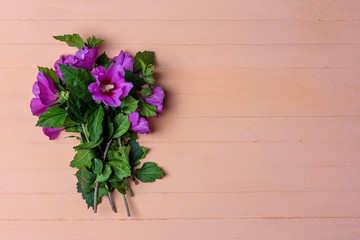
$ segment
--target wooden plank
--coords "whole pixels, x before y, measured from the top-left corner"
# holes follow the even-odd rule
[[[358,167],[243,167],[233,164],[232,165],[224,163],[224,159],[217,159],[217,163],[214,167],[202,161],[195,162],[198,159],[192,158],[195,163],[191,166],[186,166],[172,163],[171,159],[159,159],[155,162],[165,170],[165,178],[154,183],[150,184],[143,183],[132,187],[135,193],[174,193],[178,192],[191,193],[222,192],[226,193],[253,192],[330,192],[352,192],[360,191],[360,187],[356,183],[360,182],[360,172]],[[44,194],[71,193],[76,192],[76,184],[77,180],[74,175],[76,170],[72,169],[60,170],[51,170],[44,167],[43,169],[23,170],[0,170],[1,194],[16,194],[20,193],[33,194],[41,193]],[[21,176],[21,178],[12,178],[12,176]],[[224,166],[219,166],[221,162]]]
[[[206,71],[201,69],[188,71],[174,69],[170,70],[162,69],[157,70],[157,80],[166,91],[165,109],[160,117],[224,117],[275,116],[360,116],[360,82],[357,78],[360,74],[360,68],[355,69],[250,69],[228,70],[216,69],[212,71]],[[0,88],[0,110],[3,116],[10,118],[24,118],[29,117],[29,101],[33,96],[31,92],[33,82],[36,80],[36,70],[22,69],[0,69],[0,79],[11,79],[12,84],[4,88]],[[9,100],[13,104],[6,104]]]
[[[249,0],[241,1],[231,0],[221,1],[213,0],[207,1],[203,0],[195,1],[188,0],[178,1],[157,0],[149,1],[143,0],[134,2],[124,1],[114,1],[110,0],[98,2],[81,0],[76,2],[68,0],[56,1],[46,0],[35,0],[27,1],[15,0],[2,5],[2,10],[1,19],[14,19],[18,20],[39,19],[63,19],[67,20],[74,19],[87,19],[91,20],[106,19],[134,20],[141,19],[145,20],[149,19],[162,20],[166,19],[175,20],[193,20],[204,19],[227,20],[317,20],[332,20],[359,19],[360,6],[358,1],[354,0],[349,0],[345,1],[339,0],[298,1],[294,0]]]
[[[239,169],[265,168],[266,169],[291,169],[302,168],[304,172],[308,168],[320,169],[343,168],[360,168],[360,163],[358,160],[360,157],[360,145],[359,141],[351,142],[346,141],[342,142],[304,142],[286,143],[262,142],[140,142],[144,146],[150,148],[145,160],[156,162],[164,168],[167,173],[176,177],[174,170],[180,168],[186,170],[192,167],[200,168],[202,166],[222,169],[232,167]],[[69,163],[73,158],[74,154],[73,147],[75,143],[65,140],[61,140],[62,144],[59,141],[55,142],[48,141],[40,144],[35,144],[12,142],[5,143],[0,145],[0,151],[2,154],[0,170],[9,170],[10,175],[12,170],[24,170],[17,172],[22,172],[36,170],[70,170]],[[71,182],[73,181],[72,176],[67,175]],[[43,174],[39,171],[39,175]]]
[[[0,231],[0,238],[6,239],[48,240],[50,235],[52,240],[61,240],[66,239],[70,240],[97,239],[110,239],[116,236],[120,235],[119,228],[121,228],[121,237],[125,239],[199,239],[221,239],[228,240],[239,239],[268,240],[270,235],[272,239],[290,239],[294,240],[313,239],[356,239],[360,238],[360,234],[358,230],[360,223],[360,219],[210,219],[188,220],[184,219],[172,220],[167,219],[163,220],[130,220],[108,221],[109,220],[88,221],[76,221],[72,220],[64,221],[12,221],[0,222],[0,227],[7,231]]]
[[[316,218],[324,217],[329,218],[337,217],[350,218],[359,218],[360,210],[359,202],[360,192],[323,193],[231,193],[227,194],[211,193],[148,194],[139,194],[134,197],[127,197],[132,213],[132,217],[136,219],[176,219],[231,218],[248,218],[271,217],[291,218],[295,217]],[[46,220],[50,219],[54,220],[105,219],[128,219],[124,210],[121,194],[117,193],[112,194],[114,201],[120,212],[116,214],[113,213],[106,197],[103,198],[103,203],[99,205],[98,214],[94,214],[92,210],[87,208],[80,194],[37,195],[1,195],[0,202],[2,206],[6,206],[2,211],[0,219],[7,220],[13,219],[15,220],[38,219]]]
[[[356,68],[359,66],[360,44],[300,45],[202,45],[180,45],[175,47],[168,45],[150,45],[142,46],[129,44],[122,47],[116,45],[108,46],[104,46],[109,56],[117,55],[121,49],[127,51],[132,54],[142,50],[150,50],[156,52],[157,67],[175,69],[191,69],[196,70],[200,68],[204,70],[223,69],[232,69],[251,68],[253,69],[270,68]],[[64,44],[59,46],[47,45],[23,45],[1,44],[0,49],[3,57],[0,58],[0,64],[2,69],[27,68],[34,69],[36,65],[45,66],[52,66],[54,61],[59,58],[60,54],[70,53],[76,49],[70,48]]]
[[[153,118],[149,119],[152,133],[148,135],[140,135],[139,140],[146,142],[226,142],[232,141],[239,142],[272,142],[276,143],[291,142],[359,142],[360,130],[360,122],[358,117],[314,118],[208,118],[167,118]],[[8,118],[2,118],[0,126],[0,130],[7,138],[0,138],[0,144],[12,142],[16,143],[41,144],[49,142],[39,127],[35,128],[36,118],[29,116],[29,118],[16,119]],[[59,140],[53,142],[56,144],[66,142],[76,144],[78,143],[76,139]],[[60,137],[71,135],[70,133],[65,133]]]
[[[307,21],[212,21],[155,21],[143,20],[130,22],[118,21],[101,21],[97,20],[87,21],[71,21],[65,20],[56,22],[56,29],[53,21],[2,21],[0,25],[6,34],[0,36],[0,43],[21,44],[35,43],[36,44],[63,44],[53,39],[51,36],[66,33],[79,33],[85,40],[89,34],[105,39],[107,45],[119,45],[136,44],[140,45],[157,44],[177,45],[190,44],[291,44],[338,43],[359,43],[360,35],[359,31],[357,31],[360,27],[360,21],[319,21],[315,22]],[[92,27],[91,33],[87,27],[90,23]],[[104,32],[104,28],[112,29],[112,31]],[[186,32],[186,34],[176,34],[180,32]]]

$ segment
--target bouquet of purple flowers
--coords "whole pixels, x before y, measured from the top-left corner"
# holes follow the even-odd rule
[[[128,53],[121,51],[119,55],[112,58],[108,57],[105,52],[98,56],[99,51],[96,46],[104,41],[93,36],[88,38],[86,43],[77,33],[72,35],[54,36],[55,39],[66,42],[69,46],[79,48],[75,55],[63,55],[54,63],[54,69],[43,67],[38,67],[39,72],[32,90],[35,97],[31,100],[30,107],[33,114],[39,117],[36,126],[42,127],[44,133],[51,140],[56,139],[61,131],[78,133],[75,137],[81,142],[75,147],[76,153],[69,166],[79,169],[75,174],[78,180],[77,189],[89,207],[93,207],[95,213],[103,195],[107,195],[112,209],[117,212],[110,194],[116,189],[122,194],[128,215],[130,216],[125,194],[133,195],[128,181],[132,181],[137,184],[137,179],[142,182],[152,182],[163,177],[163,171],[153,162],[146,162],[139,168],[140,160],[144,158],[149,149],[138,145],[136,139],[138,133],[149,133],[148,117],[157,116],[162,111],[164,95],[162,88],[154,85],[154,52],[146,51],[137,53],[133,59]]]

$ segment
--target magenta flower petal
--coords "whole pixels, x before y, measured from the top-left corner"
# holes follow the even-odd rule
[[[45,112],[46,112],[46,111],[48,107],[47,105],[42,104],[40,99],[38,98],[34,98],[31,100],[30,107],[33,115],[38,116]]]
[[[144,133],[148,134],[150,132],[149,129],[149,125],[147,121],[144,117],[140,117],[138,112],[134,112],[130,114],[128,114],[129,119],[131,124],[130,129],[131,130],[138,133],[144,134]]]
[[[163,100],[165,95],[163,89],[159,86],[155,87],[151,87],[152,93],[149,97],[144,97],[144,99],[148,104],[155,105],[157,108],[157,113],[162,112],[163,104]]]
[[[52,105],[57,101],[58,97],[56,93],[57,93],[57,90],[54,84],[50,78],[45,77],[42,71],[41,70],[38,74],[37,79],[38,79],[37,83],[39,90],[39,92],[37,92],[37,86],[33,87],[33,92],[35,87],[35,93],[37,93],[38,97],[44,105]],[[35,82],[34,86],[36,84]]]
[[[122,50],[119,55],[113,58],[114,62],[121,65],[124,69],[128,70],[133,71],[133,60],[129,53],[124,53]]]
[[[95,65],[95,61],[97,57],[99,49],[95,47],[89,49],[87,46],[84,46],[84,47],[76,52],[76,56],[77,60],[75,64],[74,65],[78,68],[80,67],[86,69],[84,70],[90,71]]]
[[[40,90],[38,83],[38,81],[36,81],[33,85],[32,91],[36,98],[39,98]]]
[[[94,100],[97,101],[102,101],[106,105],[114,107],[118,107],[122,104],[120,98],[123,98],[127,96],[130,90],[133,86],[132,83],[127,83],[124,78],[124,70],[120,64],[113,63],[108,70],[101,66],[93,69],[91,73],[95,78],[97,82],[91,83],[88,87],[89,91],[91,92]]]
[[[47,128],[43,127],[43,133],[47,136],[48,136],[50,140],[54,140],[59,136],[60,132],[64,130],[63,126],[62,128],[56,128],[50,127],[52,128]]]
[[[54,65],[55,71],[58,77],[63,80],[63,79],[62,75],[60,71],[59,64],[64,64],[73,67],[77,69],[80,67],[86,69],[84,70],[90,71],[95,65],[95,61],[97,57],[99,49],[95,47],[90,49],[86,46],[81,49],[77,51],[75,56],[73,55],[60,56],[60,58],[56,61]]]

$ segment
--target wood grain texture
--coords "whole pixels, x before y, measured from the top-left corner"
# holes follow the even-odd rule
[[[64,0],[55,2],[51,0],[31,0],[25,2],[21,0],[16,0],[4,5],[1,19],[22,20],[34,19],[38,20],[49,19],[53,20],[62,19],[70,21],[76,21],[80,19],[94,20],[107,19],[134,20],[138,19],[175,20],[200,20],[204,19],[221,20],[321,20],[336,20],[359,19],[359,14],[360,8],[357,0],[321,0],[315,1],[307,0],[303,1],[291,0],[247,0],[243,1],[231,0],[220,1],[218,0],[200,0],[196,1],[188,0],[181,1],[171,0],[154,0],[150,1],[144,0],[133,2],[122,0],[91,1],[83,0],[78,1]],[[13,6],[17,6],[15,12]]]
[[[331,239],[342,240],[356,240],[360,238],[360,161],[360,32],[360,2],[356,0],[243,0],[200,0],[196,1],[152,0],[129,1],[123,0],[85,1],[16,0],[2,3],[0,18],[0,134],[0,239],[18,240],[69,239],[113,239],[121,237],[125,239],[229,239],[261,240],[275,239],[310,240]],[[152,50],[156,52],[156,79],[166,92],[165,110],[158,119],[150,119],[152,134],[139,137],[141,144],[151,149],[146,160],[155,162],[165,169],[165,178],[154,183],[132,186],[135,196],[128,199],[132,213],[132,218],[126,218],[120,194],[113,195],[120,213],[114,215],[104,198],[97,215],[87,209],[84,202],[76,191],[74,171],[68,165],[74,154],[75,139],[63,139],[70,134],[64,134],[57,140],[50,142],[35,125],[36,121],[29,109],[32,83],[36,80],[36,65],[51,67],[60,54],[74,53],[75,49],[53,40],[51,35],[78,32],[84,37],[95,35],[106,40],[100,49],[113,56],[123,50],[133,54],[140,50]]]
[[[176,69],[181,69],[185,71],[202,69],[209,71],[213,69],[255,69],[272,68],[279,69],[287,68],[298,69],[307,68],[316,69],[331,68],[342,69],[357,68],[360,56],[360,44],[347,44],[303,45],[229,45],[182,45],[178,46],[160,45],[150,45],[142,46],[130,44],[121,46],[115,45],[105,46],[108,55],[118,55],[121,49],[126,51],[134,55],[137,51],[146,50],[151,50],[156,52],[157,60],[156,64],[159,68]],[[18,45],[8,44],[0,44],[0,50],[5,57],[0,59],[0,68],[11,69],[23,68],[34,69],[34,61],[37,65],[46,66],[52,66],[55,58],[55,60],[59,59],[60,55],[65,53],[69,54],[75,51],[64,44],[59,46],[40,44],[22,44]]]

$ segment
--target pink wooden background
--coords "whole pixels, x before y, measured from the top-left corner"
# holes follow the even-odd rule
[[[312,240],[316,239],[353,240],[360,238],[360,1],[350,0],[145,0],[138,1],[51,0],[3,0],[1,5],[0,26],[0,113],[0,239],[54,240],[111,239],[247,239],[251,240],[286,239]],[[62,138],[51,143],[35,125],[37,119],[30,114],[29,102],[32,97],[31,88],[36,76],[36,66],[51,66],[61,53],[71,53],[74,49],[52,39],[52,35],[77,32],[86,37],[92,34],[107,40],[103,47],[110,54],[116,54],[122,49],[134,54],[138,50],[152,50],[156,51],[158,80],[168,93],[166,112],[152,121],[153,133],[140,139],[143,145],[152,148],[146,160],[156,162],[166,170],[166,178],[155,183],[132,186],[136,196],[129,199],[132,217],[126,218],[121,197],[114,195],[119,214],[112,212],[106,200],[99,208],[98,215],[86,209],[84,202],[76,191],[74,170],[69,167],[75,140]]]

